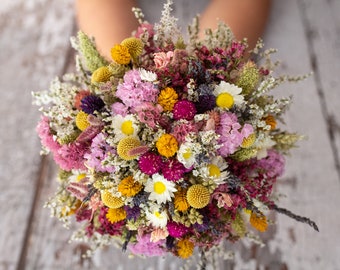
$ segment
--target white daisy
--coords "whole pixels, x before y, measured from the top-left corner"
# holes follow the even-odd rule
[[[156,174],[152,175],[152,180],[150,177],[148,180],[145,187],[145,191],[150,193],[149,198],[149,200],[154,201],[155,201],[159,204],[164,203],[171,200],[171,199],[174,195],[173,193],[177,191],[175,187],[175,183],[167,180],[161,175],[159,174]]]
[[[146,212],[146,216],[147,220],[155,227],[158,228],[165,228],[167,224],[168,218],[166,211],[162,210],[160,210],[159,206],[155,205],[152,205]]]
[[[266,137],[262,137],[255,142],[254,145],[254,146],[257,150],[257,159],[261,159],[267,157],[268,153],[267,154],[267,150],[271,148],[276,144],[269,136],[264,136]]]
[[[214,181],[217,185],[221,184],[228,178],[229,174],[230,173],[226,170],[228,166],[224,159],[222,157],[218,156],[213,158],[210,163],[205,166],[201,168],[201,175],[205,178],[214,180]]]
[[[189,168],[193,166],[195,162],[196,159],[195,159],[197,155],[199,152],[200,147],[199,144],[190,142],[186,142],[182,144],[181,145],[177,153],[177,160],[183,164],[185,168]]]
[[[213,92],[216,97],[216,105],[221,108],[227,110],[231,109],[234,105],[238,106],[242,104],[244,101],[244,96],[239,94],[242,92],[242,88],[239,87],[233,84],[228,83],[224,81],[221,81],[220,84],[215,87],[214,92]]]
[[[143,81],[154,82],[157,80],[157,74],[153,72],[145,70],[146,69],[140,68],[139,71],[141,78]]]
[[[120,115],[115,115],[113,118],[112,125],[114,130],[115,136],[115,140],[118,141],[128,136],[137,136],[138,130],[139,132],[139,126],[136,124],[138,123],[136,119],[133,115],[128,115],[124,117]]]

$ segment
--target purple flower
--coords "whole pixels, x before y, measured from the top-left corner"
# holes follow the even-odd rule
[[[151,152],[147,152],[140,157],[139,160],[138,164],[141,171],[146,174],[151,175],[156,173],[160,171],[162,164],[162,160],[161,156],[160,156],[155,153]]]
[[[105,164],[104,166],[103,161],[110,155],[115,155],[116,153],[114,149],[109,145],[105,142],[106,137],[103,133],[99,133],[92,141],[91,148],[89,153],[85,154],[84,158],[87,160],[87,165],[92,168],[93,168],[98,171],[103,172],[108,172],[110,173],[115,171],[115,167],[114,166],[110,164]]]
[[[96,111],[100,111],[105,105],[105,104],[101,98],[97,96],[93,95],[87,95],[89,96],[85,96],[81,101],[81,105],[80,106],[82,110],[88,114],[92,114]]]

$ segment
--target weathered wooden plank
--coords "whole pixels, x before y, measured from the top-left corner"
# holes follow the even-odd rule
[[[300,3],[300,8],[304,17],[311,56],[313,70],[315,74],[315,79],[323,110],[324,117],[327,119],[327,126],[332,145],[334,155],[340,182],[340,118],[339,113],[340,97],[339,93],[340,77],[338,76],[340,69],[340,21],[338,15],[340,12],[340,6],[339,1],[330,1],[323,3],[316,1],[311,2],[302,0]],[[322,16],[319,15],[322,9]]]
[[[340,203],[339,196],[340,188],[328,133],[326,120],[323,115],[324,108],[319,95],[316,77],[312,77],[298,84],[285,85],[279,90],[280,95],[294,94],[294,103],[286,116],[287,128],[308,136],[308,140],[301,142],[300,147],[292,152],[292,157],[287,159],[287,170],[284,178],[278,186],[278,191],[288,196],[279,203],[284,207],[315,220],[319,226],[321,233],[316,233],[306,225],[297,223],[284,216],[277,216],[277,223],[276,232],[273,239],[269,240],[267,244],[269,252],[265,257],[272,256],[272,263],[276,263],[276,268],[268,269],[339,269],[340,263],[337,257],[340,250],[335,236],[339,234],[339,217],[337,207]],[[306,28],[297,0],[283,1],[276,0],[274,4],[273,16],[270,21],[267,38],[267,45],[279,49],[278,58],[283,60],[281,72],[292,74],[300,74],[307,73],[313,70],[308,41],[305,36]],[[314,6],[320,18],[327,16],[316,1],[309,1],[310,7]],[[248,264],[240,263],[237,267],[260,265],[264,259],[257,256],[257,260],[250,260]],[[317,52],[320,59],[327,57],[328,52],[324,49]],[[329,64],[333,65],[336,60],[328,58]],[[317,24],[322,26],[325,22],[320,19]],[[265,264],[268,268],[271,264]],[[311,19],[315,19],[316,14]]]
[[[293,131],[309,135],[309,140],[301,143],[301,148],[296,150],[288,161],[287,172],[285,178],[279,185],[279,191],[287,195],[288,199],[282,199],[281,205],[295,212],[308,216],[316,220],[322,232],[317,234],[308,227],[282,216],[277,217],[278,225],[262,236],[267,240],[267,245],[264,249],[254,248],[248,241],[230,248],[237,251],[235,261],[228,265],[229,269],[253,269],[257,267],[271,269],[336,269],[340,267],[336,256],[339,252],[334,235],[338,235],[339,231],[338,221],[339,217],[336,206],[339,202],[338,195],[340,191],[335,170],[334,163],[325,120],[322,115],[322,109],[314,79],[310,79],[299,84],[285,85],[278,93],[284,95],[294,93],[294,103],[291,110],[287,116],[287,127]],[[179,262],[171,257],[164,259],[150,259],[146,260],[136,259],[130,261],[117,250],[110,248],[97,252],[92,259],[82,259],[81,255],[86,250],[86,246],[78,243],[67,244],[70,232],[65,230],[55,219],[50,219],[48,210],[42,209],[43,202],[55,191],[56,184],[47,180],[53,179],[54,171],[50,169],[50,175],[44,183],[37,206],[33,226],[34,230],[30,238],[30,247],[27,259],[27,269],[171,269],[178,269]],[[302,74],[312,70],[307,43],[304,35],[305,29],[297,4],[297,0],[283,1],[275,0],[266,40],[268,46],[279,48],[278,58],[283,59],[283,66],[281,72],[293,74]],[[187,21],[191,19],[189,15],[199,12],[195,3],[191,6],[181,0],[175,2],[175,16]],[[161,1],[146,0],[141,2],[145,12],[152,22],[158,21],[162,6]]]
[[[35,126],[38,119],[38,113],[37,108],[32,106],[31,92],[47,85],[52,75],[59,73],[61,68],[64,64],[64,60],[61,56],[65,51],[65,46],[68,42],[69,34],[64,27],[71,23],[62,24],[69,19],[67,11],[57,13],[49,1],[2,1],[0,8],[0,29],[1,33],[0,46],[0,59],[2,64],[0,68],[0,87],[2,95],[0,101],[1,120],[0,125],[0,147],[1,151],[0,162],[0,170],[1,178],[0,187],[2,191],[0,197],[0,210],[2,214],[0,221],[1,236],[0,241],[0,269],[15,269],[20,259],[26,239],[25,235],[30,229],[28,222],[31,215],[31,207],[34,199],[40,161],[39,152],[40,146],[35,131]],[[60,21],[58,25],[50,29],[49,33],[53,32],[56,34],[47,36],[47,30],[52,19]],[[49,55],[51,51],[55,53]]]

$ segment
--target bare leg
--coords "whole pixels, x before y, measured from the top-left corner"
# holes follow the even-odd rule
[[[219,21],[223,21],[230,26],[237,39],[247,38],[251,48],[254,47],[258,39],[263,33],[269,15],[271,0],[212,0],[202,15],[200,21],[202,31],[201,35],[203,35],[203,30],[208,28],[215,29]]]
[[[96,42],[98,49],[104,57],[111,60],[110,50],[115,44],[119,43],[124,39],[131,36],[132,31],[137,29],[138,23],[132,11],[132,7],[138,6],[134,0],[76,0],[76,9],[78,25],[80,29],[90,36],[95,37]]]
[[[130,36],[132,31],[137,29],[138,23],[134,15],[131,11],[132,7],[136,7],[137,3],[133,0],[76,0],[76,8],[78,25],[80,29],[90,36],[95,37],[97,46],[102,55],[110,60],[110,50],[115,44],[119,43],[125,38]],[[218,21],[224,21],[230,26],[237,39],[241,39],[247,37],[251,48],[255,45],[257,40],[262,34],[269,14],[270,6],[270,0],[211,0],[211,2],[201,16],[201,24],[202,34],[204,29],[208,28],[215,29],[217,25]]]

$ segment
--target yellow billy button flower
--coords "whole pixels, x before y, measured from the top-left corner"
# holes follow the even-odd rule
[[[126,65],[130,63],[131,59],[131,54],[130,56],[129,49],[125,46],[120,44],[116,44],[111,50],[111,56],[113,60],[117,63],[122,65]]]
[[[178,143],[176,139],[173,135],[169,134],[163,134],[158,140],[156,143],[156,147],[160,155],[161,155],[167,158],[171,157],[175,155],[178,149]]]
[[[250,216],[250,224],[256,229],[261,232],[263,232],[267,230],[268,225],[266,217],[261,213],[257,213],[253,211]]]
[[[142,188],[142,185],[138,182],[134,181],[133,177],[132,176],[128,176],[121,181],[118,186],[118,191],[124,196],[130,197],[134,196],[140,192]]]
[[[89,128],[90,124],[87,119],[88,115],[88,114],[82,111],[79,111],[79,112],[76,117],[76,126],[82,131],[84,131],[88,126]]]
[[[178,100],[178,95],[176,91],[172,88],[170,87],[166,87],[165,89],[161,90],[161,91],[158,97],[158,103],[162,106],[165,111],[172,111],[175,104]]]
[[[185,238],[184,239],[180,239],[177,243],[177,252],[178,256],[184,259],[188,258],[188,257],[192,256],[194,248],[194,243],[189,240],[190,239]]]
[[[119,207],[121,208],[111,209],[113,208],[108,209],[106,216],[106,217],[111,223],[115,223],[123,220],[126,219],[127,214],[123,207]]]
[[[124,39],[121,43],[121,45],[122,45],[129,49],[128,50],[132,58],[135,59],[142,54],[144,45],[141,39],[133,37],[129,37],[131,38]]]
[[[208,189],[204,186],[200,184],[196,184],[191,186],[190,186],[187,192],[187,196],[186,197],[188,202],[190,206],[196,209],[200,209],[203,208],[208,205],[208,204],[210,200],[210,193]]]
[[[120,198],[114,196],[107,190],[106,190],[101,193],[101,199],[104,205],[108,207],[113,209],[122,207],[124,204],[123,200]]]
[[[135,148],[140,146],[141,144],[138,138],[130,136],[128,137],[126,137],[120,140],[117,146],[117,152],[120,157],[125,160],[130,160],[134,159],[139,155],[129,155],[129,151],[134,149]]]
[[[108,67],[107,66],[103,66],[94,71],[91,78],[91,82],[93,83],[106,82],[110,80],[110,78],[112,75]]]

